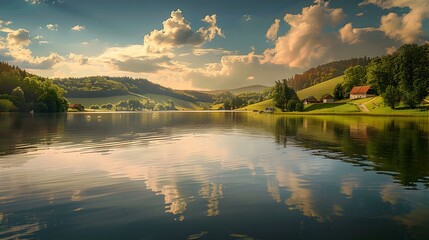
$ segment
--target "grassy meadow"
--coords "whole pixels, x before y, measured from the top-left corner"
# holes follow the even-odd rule
[[[343,82],[343,76],[339,76],[339,77],[334,78],[323,82],[318,84],[301,90],[297,92],[298,98],[302,99],[308,96],[313,96],[317,99],[319,100],[322,96],[326,94],[330,94],[333,95],[333,90],[337,84]]]

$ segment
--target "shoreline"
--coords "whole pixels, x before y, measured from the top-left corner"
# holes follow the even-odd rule
[[[353,116],[368,116],[389,117],[428,117],[429,119],[429,111],[424,111],[426,112],[418,113],[401,113],[389,114],[377,113],[357,112],[320,112],[316,113],[310,112],[276,112],[273,114],[278,115],[309,115],[311,116],[322,115]]]

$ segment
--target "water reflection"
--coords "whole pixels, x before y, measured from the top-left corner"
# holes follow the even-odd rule
[[[354,117],[291,117],[241,113],[127,113],[99,114],[90,116],[84,114],[20,116],[10,115],[0,118],[1,133],[0,179],[0,238],[87,238],[89,233],[103,230],[102,238],[113,239],[131,234],[135,238],[179,238],[183,239],[226,238],[253,238],[258,239],[299,238],[342,239],[350,236],[376,238],[402,237],[398,239],[426,239],[429,235],[425,227],[429,225],[428,183],[429,179],[429,129],[427,119],[397,119]],[[115,236],[114,230],[122,235]]]

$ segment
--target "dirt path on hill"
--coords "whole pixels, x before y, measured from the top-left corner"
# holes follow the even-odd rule
[[[364,112],[369,112],[369,109],[363,104],[359,104],[358,106],[361,111]]]
[[[370,112],[368,108],[366,107],[366,103],[367,104],[375,100],[377,97],[373,97],[372,99],[368,101],[358,105],[359,109],[363,112]]]

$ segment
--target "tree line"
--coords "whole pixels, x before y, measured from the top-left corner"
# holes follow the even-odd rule
[[[178,110],[176,107],[174,102],[170,99],[167,102],[167,104],[162,104],[151,100],[143,101],[138,100],[134,99],[129,99],[131,100],[122,100],[118,102],[115,104],[110,103],[99,105],[95,104],[90,106],[89,109],[97,110],[100,109],[120,111],[137,111],[148,110],[155,111],[174,110]]]
[[[348,97],[351,89],[355,86],[362,85],[371,85],[378,94],[381,95],[386,105],[394,109],[401,102],[410,108],[416,108],[429,94],[429,44],[422,45],[410,44],[405,44],[392,54],[373,58],[366,67],[362,66],[356,66],[348,68],[344,73],[344,82],[336,86],[334,90],[334,98],[341,99]]]
[[[210,102],[213,100],[210,94],[194,91],[181,91],[161,86],[161,85],[153,83],[146,79],[139,78],[121,77],[95,76],[90,77],[55,79],[55,82],[66,90],[66,97],[77,98],[94,98],[126,95],[130,93],[145,94],[154,94],[167,96],[178,99],[191,102],[201,101],[204,102]]]
[[[366,56],[361,58],[352,58],[352,59],[336,61],[321,65],[317,67],[309,69],[304,72],[300,74],[297,74],[290,78],[286,79],[289,87],[291,87],[296,91],[307,88],[325,81],[339,76],[343,75],[345,70],[350,67],[358,65],[362,66],[366,66],[372,60]]]
[[[268,88],[258,92],[251,92],[233,93],[229,91],[224,91],[217,93],[213,95],[214,104],[222,103],[222,109],[227,110],[231,110],[240,108],[260,102],[261,102],[272,97],[272,88]]]
[[[14,66],[12,66],[4,62],[0,62],[0,112],[8,112],[12,111],[27,112],[31,111],[40,112],[63,112],[67,111],[67,101],[64,97],[65,92],[62,88],[55,84],[49,79],[30,74]]]

